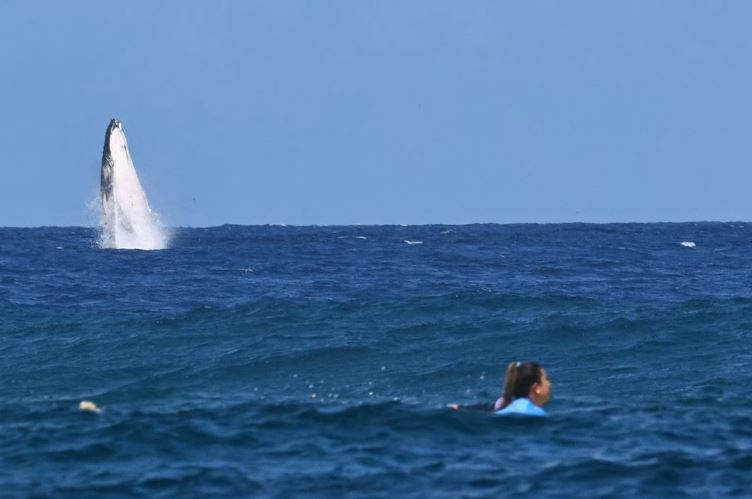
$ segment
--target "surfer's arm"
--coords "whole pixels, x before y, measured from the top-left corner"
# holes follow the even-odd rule
[[[446,405],[447,407],[454,410],[470,411],[479,412],[494,412],[494,403],[489,403],[469,405],[462,405],[451,403]]]

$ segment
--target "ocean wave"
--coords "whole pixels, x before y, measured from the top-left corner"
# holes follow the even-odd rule
[[[575,496],[586,490],[592,495],[663,496],[673,494],[740,495],[747,483],[752,436],[746,393],[752,360],[743,347],[750,340],[752,301],[748,229],[719,224],[521,225],[302,227],[230,226],[177,230],[172,249],[164,252],[104,252],[91,245],[96,233],[86,229],[0,229],[0,378],[5,402],[0,410],[1,485],[8,496],[146,495],[259,496]],[[532,359],[546,366],[555,391],[545,420],[508,419],[446,410],[445,404],[490,402],[499,396],[507,362]],[[724,251],[685,251],[676,243],[690,236]],[[103,410],[98,414],[78,410],[81,401],[90,400]],[[426,241],[419,251],[406,250],[404,239]]]
[[[51,482],[45,490],[31,475],[18,474],[10,486],[36,493],[130,493],[136,491],[164,494],[186,493],[185,480],[204,491],[218,493],[245,493],[286,490],[296,494],[315,489],[329,494],[343,483],[357,483],[350,493],[370,494],[374,488],[366,486],[365,477],[408,476],[420,469],[428,483],[417,488],[424,491],[433,490],[438,482],[443,490],[482,494],[508,494],[508,482],[536,495],[574,493],[589,482],[600,496],[626,492],[655,494],[668,493],[682,483],[688,493],[699,485],[718,494],[740,489],[750,463],[749,454],[735,446],[737,428],[749,435],[749,416],[726,430],[714,432],[713,445],[694,444],[676,448],[676,435],[670,425],[670,413],[644,415],[638,436],[634,431],[637,413],[627,417],[596,411],[540,419],[507,418],[390,402],[340,407],[322,407],[313,404],[215,400],[211,402],[146,408],[113,407],[100,415],[79,414],[72,408],[47,412],[49,424],[22,425],[0,437],[10,463],[48,462],[71,463],[98,457],[97,471],[84,464],[85,470],[62,482]],[[383,492],[401,493],[401,483],[385,480],[381,484]],[[691,422],[682,432],[703,435],[707,430]],[[266,469],[264,481],[255,480],[251,471],[261,465]],[[147,472],[139,470],[145,452],[153,464]],[[722,474],[726,480],[717,483],[706,470]],[[462,473],[452,473],[452,462],[461,463]],[[516,448],[513,458],[503,449]],[[307,436],[313,431],[318,435],[314,441]],[[538,445],[528,445],[532,434]]]

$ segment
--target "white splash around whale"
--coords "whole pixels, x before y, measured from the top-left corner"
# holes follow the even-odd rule
[[[131,158],[123,127],[118,120],[113,119],[107,129],[102,157],[100,195],[101,199],[100,234],[99,244],[101,248],[155,250],[167,248],[169,241],[169,235],[156,214],[150,207]]]

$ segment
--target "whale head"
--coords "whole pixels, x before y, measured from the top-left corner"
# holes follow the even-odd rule
[[[115,150],[118,150],[124,148],[127,150],[127,144],[122,123],[117,119],[112,119],[109,124],[106,133],[103,154],[103,163],[106,156],[111,156]]]

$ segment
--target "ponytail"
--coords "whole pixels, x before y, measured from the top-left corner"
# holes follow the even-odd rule
[[[542,378],[542,369],[539,364],[532,362],[527,362],[523,363],[517,362],[511,362],[506,369],[501,408],[503,409],[514,401],[515,399],[528,397],[532,386],[536,383],[540,383]]]
[[[501,408],[508,406],[512,402],[513,398],[514,387],[516,383],[517,375],[517,367],[521,364],[518,362],[510,362],[506,370],[502,398]]]

